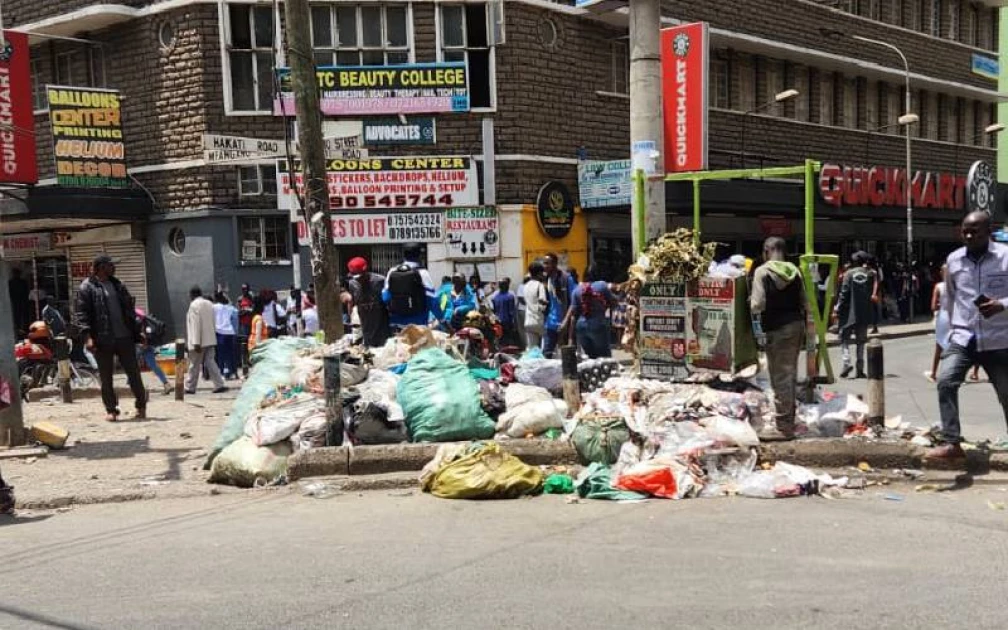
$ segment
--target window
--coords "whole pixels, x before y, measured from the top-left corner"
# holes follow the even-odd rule
[[[882,126],[879,120],[879,86],[878,82],[871,80],[864,81],[865,91],[865,107],[863,124],[865,129],[873,131]]]
[[[470,107],[475,108],[489,108],[494,106],[493,97],[492,48],[489,40],[487,9],[486,4],[478,3],[469,3],[462,5],[440,5],[439,56],[444,61],[466,61],[470,93]]]
[[[931,7],[929,32],[932,36],[939,37],[941,36],[941,21],[942,13],[941,0],[932,0]]]
[[[881,20],[881,7],[880,0],[861,0],[861,14],[874,20],[879,21]]]
[[[857,79],[845,77],[840,84],[842,91],[842,97],[841,101],[842,107],[837,122],[838,126],[853,128],[857,128],[857,104],[858,100]]]
[[[810,74],[808,68],[803,66],[794,66],[793,79],[793,87],[799,91],[799,96],[795,99],[794,112],[795,119],[801,121],[809,121],[811,105]]]
[[[103,49],[97,46],[92,46],[88,48],[89,80],[88,86],[93,87],[106,87],[105,74],[105,63]]]
[[[285,216],[274,216],[270,217],[242,217],[238,218],[242,262],[285,262],[290,260],[289,243],[291,232],[289,218]]]
[[[611,92],[618,94],[629,94],[629,46],[627,40],[616,40],[611,42],[611,79],[609,88]]]
[[[77,57],[76,51],[71,51],[58,54],[55,59],[55,81],[57,85],[71,86],[75,85],[74,80],[74,73]]]
[[[408,63],[410,59],[409,36],[409,20],[407,4],[387,5],[316,4],[311,6],[312,41],[317,65],[391,65]]]
[[[904,17],[908,20],[906,24],[907,28],[918,31],[923,31],[924,25],[923,20],[928,0],[906,0],[909,4],[909,11],[904,11]]]
[[[976,45],[977,41],[977,23],[978,13],[976,5],[972,2],[968,0],[965,21],[962,31],[962,42],[968,45]]]
[[[900,26],[904,24],[904,0],[890,0],[890,23],[897,26]]]
[[[947,36],[950,40],[956,41],[960,41],[960,5],[959,0],[948,0],[948,13]]]
[[[966,101],[962,109],[962,126],[964,134],[962,139],[962,143],[971,145],[976,144],[977,139],[975,133],[976,105],[976,101]]]
[[[167,238],[167,243],[170,251],[177,255],[183,254],[185,250],[185,233],[182,228],[176,228],[170,228]]]
[[[885,123],[887,127],[887,131],[892,134],[902,134],[903,132],[898,123],[898,119],[903,114],[902,110],[904,106],[904,92],[896,86],[892,85],[888,85],[886,91],[887,114]]]
[[[42,64],[36,59],[30,60],[30,71],[32,79],[32,88],[33,110],[43,110],[48,108],[47,96],[45,88],[45,81],[42,80],[41,71]]]
[[[272,7],[263,5],[228,4],[228,39],[227,44],[231,86],[231,108],[236,111],[270,111],[274,91],[273,66],[273,52],[274,32]]]
[[[997,110],[999,105],[995,104],[990,104],[986,106],[988,113],[987,117],[988,123],[985,128],[989,125],[997,122],[998,118]],[[998,133],[987,133],[985,130],[984,135],[984,140],[983,145],[988,147],[995,148],[997,147],[997,143]]]
[[[938,100],[938,94],[931,92],[927,92],[923,94],[923,115],[921,116],[924,127],[925,138],[933,140],[938,139],[939,125]]]
[[[755,97],[756,93],[755,88],[756,79],[755,60],[751,57],[742,57],[737,65],[739,74],[739,84],[740,98],[738,110],[743,111],[748,111],[753,109],[757,106]]]
[[[824,125],[834,125],[835,95],[835,76],[831,73],[824,73],[820,79],[819,122]]]
[[[728,70],[728,62],[724,59],[718,59],[716,58],[711,60],[709,71],[710,71],[710,85],[709,89],[710,97],[710,106],[716,108],[726,109],[730,108],[730,82]]]
[[[277,191],[276,171],[274,167],[269,165],[251,165],[238,167],[239,187],[239,196],[247,196],[275,195]]]
[[[766,110],[767,113],[774,116],[782,116],[784,111],[784,104],[776,102],[776,95],[784,91],[784,76],[782,64],[780,61],[772,59],[762,59],[761,62],[765,68],[765,72],[766,80],[764,88],[764,92],[761,99],[763,103],[772,103]]]

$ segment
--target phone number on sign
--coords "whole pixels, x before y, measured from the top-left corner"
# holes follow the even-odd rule
[[[410,195],[374,195],[352,196],[330,196],[330,202],[332,209],[383,208],[434,207],[450,207],[456,205],[454,196],[450,194],[438,195],[425,195],[414,194]]]

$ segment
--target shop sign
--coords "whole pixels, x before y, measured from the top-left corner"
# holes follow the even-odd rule
[[[280,140],[267,140],[245,137],[215,134],[203,134],[204,161],[208,164],[214,164],[262,159],[273,159],[287,155],[285,142]]]
[[[4,235],[0,241],[4,255],[10,257],[20,256],[42,252],[50,251],[52,248],[52,241],[50,233],[27,233],[23,234],[18,234]]]
[[[126,165],[119,92],[115,90],[49,85],[47,91],[54,147],[57,181],[60,186],[81,187],[126,188],[130,186]]]
[[[686,332],[687,308],[686,287],[685,283],[649,282],[642,287],[640,297],[641,330],[639,337],[641,363],[640,368],[642,377],[663,380],[679,380],[688,375],[687,366],[687,339]]]
[[[820,174],[819,185],[821,196],[826,203],[836,207],[847,206],[906,207],[906,169],[879,166],[865,167],[842,166],[835,164],[823,164]],[[912,205],[916,207],[955,210],[962,210],[965,206],[966,178],[947,173],[916,171],[913,177],[911,188]]]
[[[663,98],[665,170],[670,173],[698,171],[707,168],[708,150],[708,96],[709,38],[707,23],[691,23],[661,30],[661,57]]]
[[[321,66],[316,68],[321,108],[323,115],[358,115],[466,112],[470,109],[467,71],[465,62],[446,62],[381,66]],[[274,102],[274,114],[279,115],[293,115],[295,108],[289,68],[282,68],[277,71],[280,81],[280,94]]]
[[[445,211],[445,227],[447,251],[447,259],[496,258],[500,255],[500,233],[499,218],[496,209],[490,206],[475,207],[451,208]]]
[[[761,218],[759,223],[761,231],[764,237],[776,237],[789,238],[792,234],[791,224],[789,220],[785,218]]]
[[[435,145],[436,141],[436,125],[434,117],[428,116],[424,117],[410,117],[405,124],[396,119],[371,119],[364,121],[363,126],[364,143],[369,146]]]
[[[995,190],[996,184],[993,167],[985,161],[977,161],[972,164],[967,174],[966,183],[970,211],[980,211],[992,214],[996,208],[996,201]]]
[[[975,74],[993,80],[998,80],[1000,76],[999,60],[975,53],[972,56],[971,70]]]
[[[557,181],[550,181],[540,188],[537,198],[537,220],[544,233],[553,238],[561,238],[567,235],[573,226],[574,216],[574,204],[570,193],[565,185]]]
[[[428,156],[424,157],[401,157],[354,159],[332,159],[327,161],[327,179],[332,210],[382,210],[426,208],[446,208],[458,206],[476,206],[479,202],[479,192],[475,164],[470,157],[454,156]],[[278,208],[290,210],[291,205],[290,175],[285,159],[278,162]],[[297,171],[295,178],[298,194],[303,196],[303,174]],[[295,161],[295,170],[300,171],[300,163]]]
[[[373,244],[422,243],[440,242],[444,240],[444,214],[440,212],[418,212],[390,213],[373,213],[333,214],[332,219],[333,242],[337,244]],[[311,242],[303,219],[297,222],[298,241],[302,245],[307,245]]]
[[[578,181],[580,204],[583,209],[630,205],[633,187],[631,177],[631,160],[618,160],[616,161],[583,161],[578,163]]]
[[[36,184],[38,180],[36,146],[30,71],[28,34],[4,30],[3,34],[4,46],[0,53],[0,183]]]

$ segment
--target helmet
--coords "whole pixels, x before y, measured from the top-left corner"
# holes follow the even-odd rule
[[[51,339],[52,335],[49,326],[43,321],[36,321],[29,326],[28,334],[27,336],[30,341],[42,341]]]

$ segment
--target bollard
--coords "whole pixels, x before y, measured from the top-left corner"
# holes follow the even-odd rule
[[[57,361],[58,369],[58,375],[57,379],[62,401],[64,403],[72,403],[73,399],[71,383],[70,347],[66,336],[58,336],[53,341],[53,346],[54,356]]]
[[[175,401],[183,401],[185,394],[185,376],[187,371],[186,350],[186,343],[184,339],[176,339],[175,344]]]
[[[879,339],[872,339],[867,346],[867,365],[868,387],[867,393],[869,410],[868,417],[869,425],[879,427],[884,425],[885,417],[885,399],[884,376],[883,345]]]
[[[344,429],[344,421],[341,391],[340,358],[337,354],[324,357],[323,363],[327,426],[326,446],[339,446],[343,445]]]
[[[579,410],[581,403],[580,383],[578,374],[577,347],[571,345],[561,347],[562,377],[563,396],[568,408],[568,415],[571,416]]]

